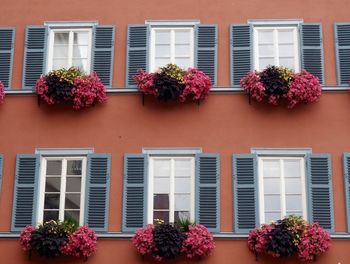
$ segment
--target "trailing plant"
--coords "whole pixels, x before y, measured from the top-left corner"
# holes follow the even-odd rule
[[[318,101],[322,93],[321,87],[318,78],[304,70],[299,73],[294,73],[287,68],[274,66],[269,66],[261,72],[254,71],[249,73],[241,79],[240,84],[242,88],[244,88],[251,98],[259,102],[265,100],[270,104],[277,105],[284,101],[287,102],[287,107],[291,108],[300,103],[309,103]]]
[[[3,83],[0,81],[0,103],[1,105],[4,101],[5,95],[5,91]]]
[[[187,100],[191,100],[195,102],[200,102],[206,99],[212,85],[209,77],[204,73],[198,69],[190,68],[187,70],[183,70],[178,66],[174,64],[169,64],[164,67],[160,68],[158,72],[154,73],[148,73],[142,70],[139,70],[137,75],[133,77],[140,91],[144,94],[148,94],[153,95],[161,101],[177,101],[184,102]]]
[[[297,255],[301,261],[306,261],[314,259],[330,247],[330,234],[322,228],[318,223],[313,224],[309,224],[300,217],[292,215],[268,225],[264,225],[260,228],[253,229],[249,234],[248,241],[248,247],[256,256],[260,253],[265,253],[274,257],[287,257]]]
[[[37,81],[35,86],[36,92],[43,101],[50,105],[66,102],[72,104],[74,109],[79,109],[89,107],[97,103],[104,103],[107,99],[106,90],[103,84],[96,74],[95,72],[85,76],[80,70],[74,67],[67,69],[61,69],[52,71],[45,75],[42,75]]]
[[[176,226],[183,232],[189,232],[190,225],[191,226],[195,225],[194,221],[193,223],[189,218],[180,218],[175,222],[175,226]]]

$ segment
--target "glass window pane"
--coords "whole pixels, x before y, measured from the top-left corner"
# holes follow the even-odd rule
[[[160,68],[165,66],[170,63],[171,63],[171,61],[170,57],[168,58],[156,58],[154,64],[155,62],[154,66],[154,70],[158,70]]]
[[[191,56],[190,51],[190,45],[176,45],[175,48],[175,56],[185,56],[189,57]]]
[[[153,219],[158,219],[162,220],[166,223],[169,223],[169,211],[154,211],[153,215]]]
[[[287,211],[286,214],[286,216],[293,215],[299,216],[303,216],[303,212],[301,211]]]
[[[72,62],[73,66],[74,66],[83,71],[83,72],[87,72],[87,59],[73,59]]]
[[[284,163],[285,177],[295,177],[300,178],[301,176],[301,160],[297,160],[295,159],[293,160],[284,160]]]
[[[67,163],[67,175],[81,175],[82,173],[82,160],[68,160]]]
[[[170,44],[170,30],[155,30],[155,43],[158,44]]]
[[[53,67],[52,65],[53,70],[61,69],[63,68],[67,69],[69,68],[68,65],[68,59],[53,59]]]
[[[190,43],[191,35],[190,30],[175,30],[175,44],[188,44]]]
[[[191,179],[189,178],[175,178],[175,193],[190,193],[191,191]]]
[[[185,70],[186,70],[190,67],[192,67],[191,59],[189,58],[175,58],[175,64],[176,64],[181,68]]]
[[[188,177],[192,175],[191,160],[192,159],[176,159],[175,162],[175,177],[180,176],[186,176]]]
[[[160,176],[165,176],[169,177],[170,175],[171,164],[170,159],[155,159],[154,162],[154,175],[155,177]]]
[[[73,45],[73,58],[87,58],[88,56],[88,46],[84,45],[78,45],[80,46],[75,45],[74,47]]]
[[[175,218],[175,222],[176,222],[181,219],[182,220],[190,219],[190,212],[188,211],[175,211],[174,218]]]
[[[77,44],[88,45],[89,34],[88,32],[74,32],[73,43],[73,44]]]
[[[43,222],[46,222],[52,220],[58,220],[59,216],[59,212],[58,210],[56,211],[44,211],[43,218]]]
[[[45,190],[45,192],[60,192],[60,183],[61,185],[60,179],[61,181],[60,177],[46,177]]]
[[[81,190],[81,177],[67,177],[66,188],[66,192],[80,192]]]
[[[302,192],[301,179],[299,178],[286,178],[285,181],[285,188],[286,194],[301,194]]]
[[[62,162],[61,160],[47,160],[46,176],[47,175],[61,175],[62,169],[61,170]]]
[[[154,180],[154,193],[170,193],[170,179],[169,177],[165,178],[159,178],[155,177]]]
[[[292,29],[287,30],[287,29],[285,30],[279,30],[278,33],[278,42],[281,43],[292,43],[294,42],[293,31]]]
[[[67,58],[68,56],[68,45],[61,45],[57,46],[54,46],[53,49],[53,57],[56,58]]]
[[[263,160],[263,172],[264,178],[267,177],[280,177],[280,161],[277,159],[273,159],[269,160]]]
[[[65,209],[79,209],[80,207],[80,194],[66,194],[65,203]]]
[[[279,45],[279,57],[294,57],[294,45]]]
[[[78,223],[79,223],[80,211],[73,211],[65,210],[64,213],[64,217],[65,221],[67,219],[72,219],[76,221]]]
[[[280,194],[280,179],[278,178],[268,178],[263,180],[264,188],[264,193],[267,194]]]
[[[45,194],[44,209],[59,209],[60,198],[60,194]]]
[[[170,53],[170,45],[156,45],[155,48],[155,56],[158,57],[165,57],[170,58],[171,54]]]
[[[264,198],[265,207],[265,211],[280,211],[281,209],[280,195],[265,195]]]
[[[259,68],[261,71],[265,69],[267,67],[271,65],[274,65],[274,58],[259,58]]]
[[[297,210],[301,211],[302,209],[302,196],[300,195],[286,195],[286,209],[287,211],[292,210]]]
[[[169,209],[169,195],[167,194],[154,194],[154,206],[153,204],[154,209]]]
[[[272,45],[259,45],[259,57],[273,57],[274,55],[275,49],[274,51],[274,46]]]
[[[68,44],[69,40],[69,32],[56,32],[54,36],[54,42],[55,46],[57,44]]]
[[[279,59],[280,63],[279,62],[280,66],[282,66],[290,69],[293,70],[295,69],[294,60],[294,58],[281,58]]]
[[[258,30],[258,42],[259,44],[264,43],[273,43],[273,30]]]
[[[186,211],[190,210],[190,195],[184,194],[175,194],[175,211],[181,211],[186,210]]]
[[[273,221],[275,221],[281,219],[281,213],[279,212],[274,213],[276,212],[271,213],[269,212],[267,213],[265,213],[265,223],[268,224],[272,222]]]

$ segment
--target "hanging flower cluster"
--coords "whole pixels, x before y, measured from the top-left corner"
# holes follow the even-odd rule
[[[329,233],[322,228],[318,223],[313,224],[309,224],[300,217],[291,215],[281,220],[279,220],[269,225],[264,225],[260,228],[253,229],[249,234],[248,241],[248,247],[257,257],[259,253],[265,253],[274,257],[287,257],[297,254],[301,261],[306,261],[314,259],[329,248],[331,244]]]
[[[168,224],[161,222],[137,230],[132,240],[133,245],[135,246],[137,250],[142,256],[149,255],[153,256],[156,260],[161,261],[164,259],[173,259],[182,253],[184,253],[186,257],[190,259],[196,257],[200,257],[210,255],[215,247],[213,236],[204,225],[191,225],[185,228]],[[183,232],[183,230],[188,230],[188,232]]]
[[[63,222],[51,220],[40,225],[36,229],[29,225],[21,231],[20,238],[20,242],[22,249],[30,254],[34,252],[41,256],[52,258],[62,255],[68,255],[76,257],[81,257],[86,259],[96,251],[96,244],[97,238],[94,231],[85,226],[72,229],[76,225],[71,225],[71,221],[67,221]]]
[[[148,94],[153,95],[162,101],[176,101],[185,102],[186,100],[190,100],[194,102],[200,102],[206,99],[212,86],[211,80],[206,74],[199,70],[194,68],[190,68],[187,70],[183,70],[175,64],[168,64],[155,73],[149,73],[142,70],[139,70],[137,75],[133,77],[140,91],[144,94]]]
[[[80,70],[74,67],[72,67],[67,70],[67,69],[54,70],[45,75],[42,75],[37,81],[35,86],[36,92],[41,99],[49,105],[65,102],[71,103],[74,109],[79,109],[89,107],[94,105],[97,103],[103,103],[107,100],[106,89],[96,73],[92,73],[88,75],[84,75]]]
[[[5,91],[3,83],[0,81],[0,103],[1,105],[4,101],[5,96],[5,92],[4,89]]]
[[[241,87],[245,89],[249,96],[259,102],[266,100],[269,104],[276,105],[280,104],[283,100],[287,102],[287,107],[291,108],[300,103],[309,103],[318,101],[322,93],[321,86],[317,77],[304,70],[299,73],[294,73],[290,70],[283,67],[271,66],[260,72],[254,71],[249,73],[241,79],[240,83]]]

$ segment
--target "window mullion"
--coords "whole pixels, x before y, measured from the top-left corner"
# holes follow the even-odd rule
[[[279,30],[275,29],[274,28],[273,35],[274,41],[273,39],[274,44],[275,56],[274,61],[276,66],[280,66],[279,63],[279,55],[278,40],[278,31]]]
[[[281,217],[282,219],[285,215],[286,217],[286,202],[285,185],[285,179],[284,164],[284,160],[282,159],[280,159],[280,165],[281,173],[280,177],[281,187],[281,198],[280,196],[281,202]]]
[[[174,223],[174,219],[175,211],[174,213],[175,207],[175,196],[174,192],[175,178],[175,163],[174,158],[171,159],[170,178],[170,185],[169,204],[169,221],[170,223]]]
[[[73,31],[69,31],[69,37],[68,54],[68,68],[72,66],[73,65],[72,60],[73,62],[73,45],[74,33]]]
[[[175,64],[175,31],[173,28],[171,31],[171,32],[170,49],[171,47],[171,57],[170,59],[171,63]]]
[[[60,195],[59,212],[59,220],[63,221],[64,219],[65,198],[66,184],[66,177],[67,165],[67,161],[66,159],[62,159],[62,163],[61,180],[61,186]]]

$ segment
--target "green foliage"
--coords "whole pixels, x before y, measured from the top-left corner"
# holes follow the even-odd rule
[[[175,223],[175,226],[179,228],[182,232],[189,232],[189,226],[194,226],[195,224],[195,222],[193,222],[188,218],[182,218],[178,219]]]
[[[70,234],[77,230],[77,229],[79,226],[78,222],[74,219],[72,218],[69,218],[65,219],[62,223],[62,225],[64,229],[67,234]]]

